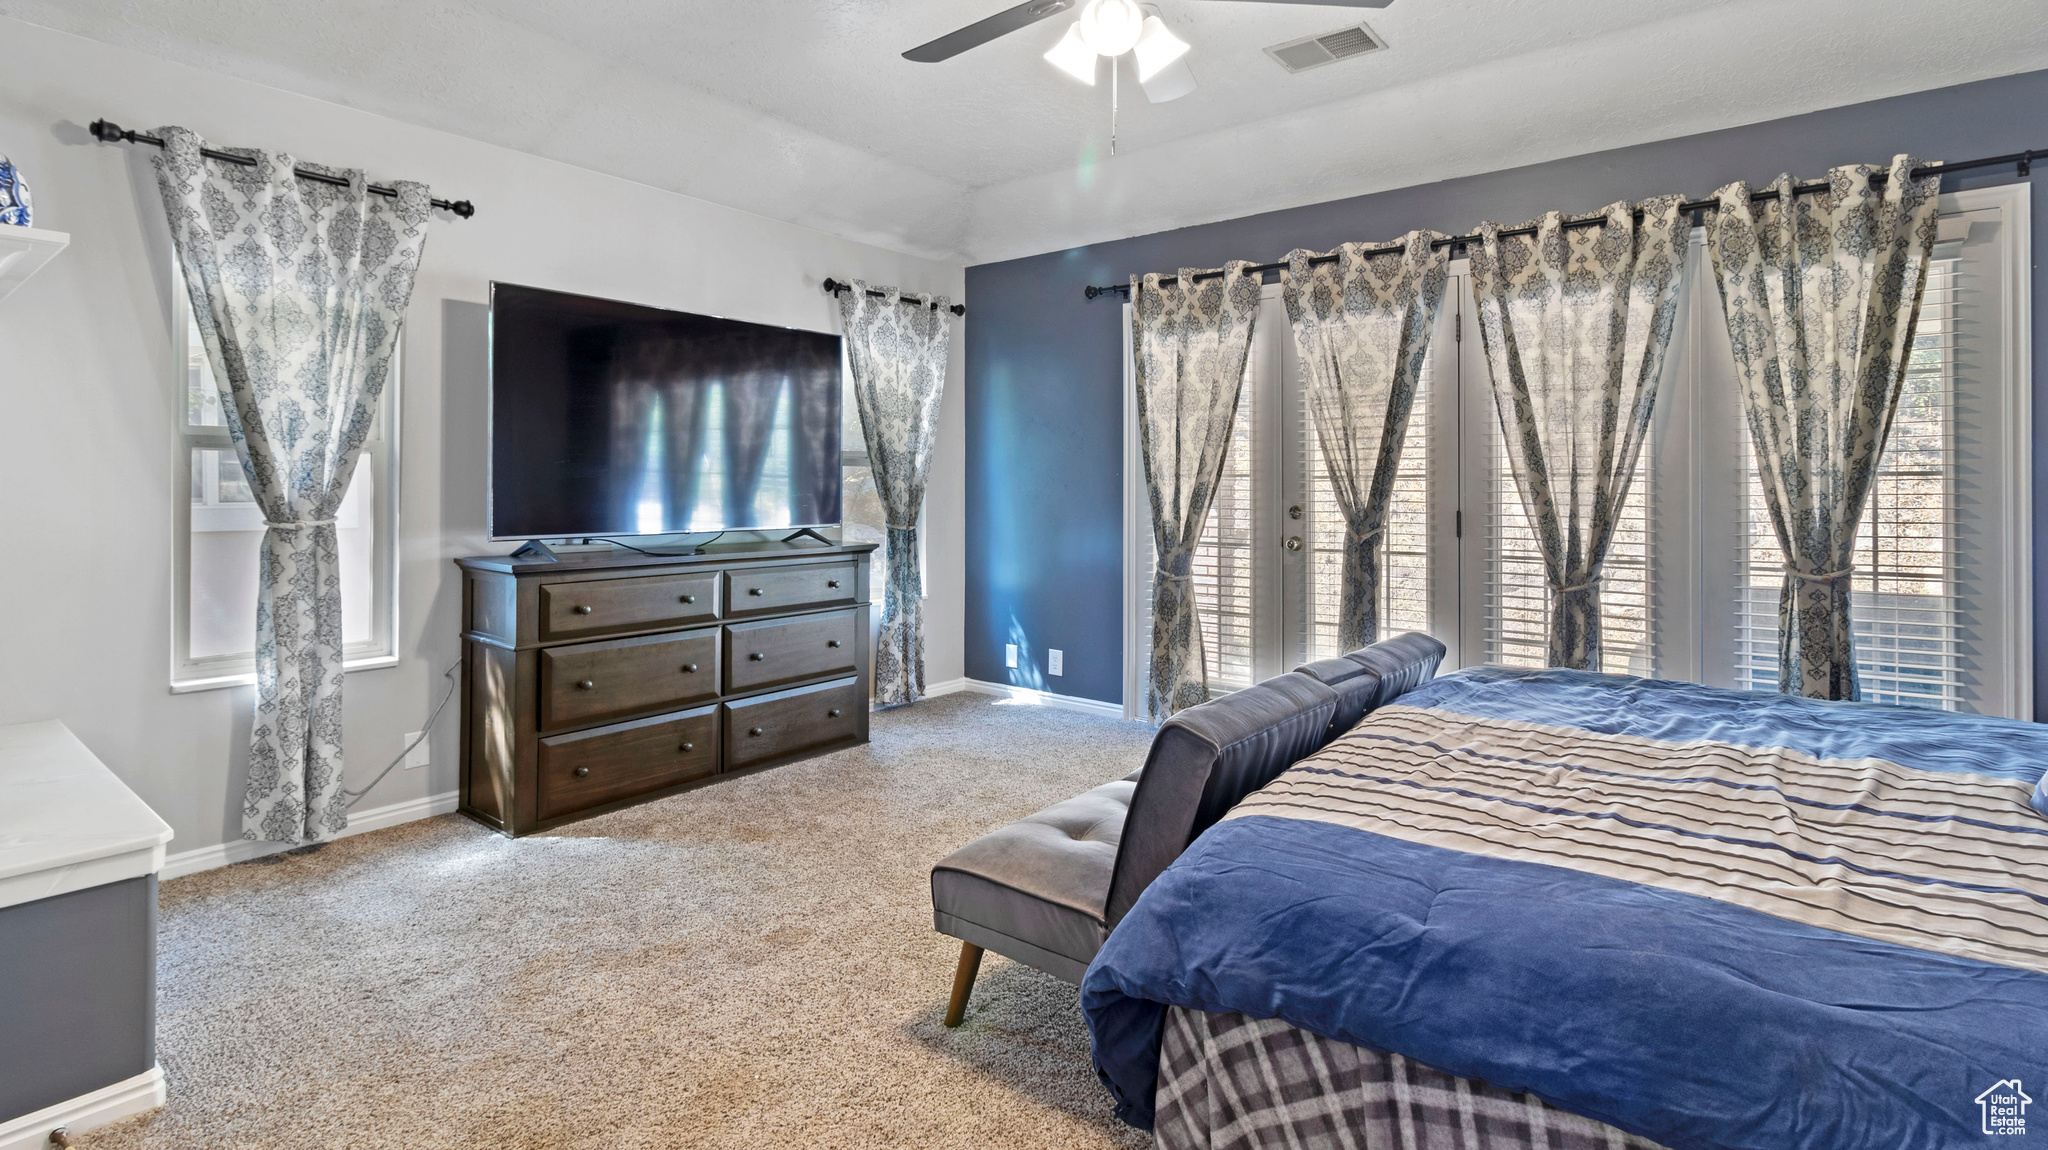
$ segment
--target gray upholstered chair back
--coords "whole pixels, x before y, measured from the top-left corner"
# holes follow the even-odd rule
[[[1245,796],[1265,785],[1294,762],[1320,748],[1327,740],[1338,701],[1337,692],[1306,674],[1289,673],[1180,712],[1162,725],[1153,742],[1127,815],[1106,904],[1106,923],[1113,929],[1147,886],[1200,834]]]
[[[1409,632],[1344,655],[1345,659],[1357,662],[1376,674],[1380,685],[1378,696],[1367,709],[1372,709],[1385,704],[1431,680],[1435,675],[1446,653],[1445,645],[1425,633]]]
[[[1338,702],[1327,738],[1333,738],[1348,731],[1360,721],[1363,716],[1381,701],[1382,690],[1378,672],[1369,668],[1359,659],[1339,656],[1307,663],[1295,668],[1296,672],[1313,678],[1337,692]]]

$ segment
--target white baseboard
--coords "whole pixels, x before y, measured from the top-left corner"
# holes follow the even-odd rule
[[[162,1106],[166,1100],[166,1085],[162,1069],[159,1064],[144,1073],[81,1096],[0,1124],[0,1150],[48,1150],[50,1131],[62,1127],[71,1135]]]
[[[236,840],[168,855],[159,876],[160,880],[167,880],[198,872],[295,849],[294,844]],[[453,791],[375,808],[351,812],[347,828],[339,838],[382,829],[420,819],[451,813],[457,809],[458,793]],[[8,1149],[1,1143],[0,1150]]]
[[[925,697],[962,692],[970,692],[1009,700],[1022,704],[1043,706],[1120,719],[1124,718],[1123,707],[1119,704],[967,678],[961,678],[927,686]]]

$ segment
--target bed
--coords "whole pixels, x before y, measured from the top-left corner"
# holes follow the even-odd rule
[[[1773,1150],[1974,1146],[2027,1128],[2027,1085],[2048,1070],[2048,729],[2034,724],[1572,672],[1482,668],[1449,674],[1401,696],[1237,806],[1148,887],[1087,969],[1082,992],[1097,1068],[1122,1117],[1178,1147],[1755,1147]]]

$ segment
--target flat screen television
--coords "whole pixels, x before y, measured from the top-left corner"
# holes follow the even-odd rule
[[[494,282],[490,310],[490,532],[493,539],[569,538],[835,526],[842,516],[841,337]]]

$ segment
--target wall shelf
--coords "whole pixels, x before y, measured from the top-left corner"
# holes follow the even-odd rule
[[[22,283],[51,260],[69,244],[70,236],[65,233],[27,227],[0,225],[0,300],[4,300]]]

